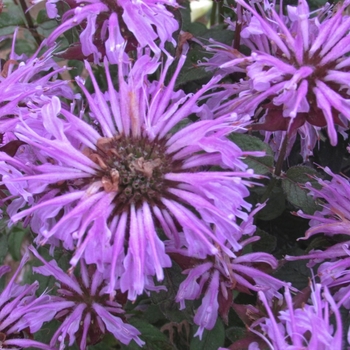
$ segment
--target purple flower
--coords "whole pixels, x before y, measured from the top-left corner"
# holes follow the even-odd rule
[[[275,150],[279,150],[283,137],[288,136],[290,149],[298,132],[302,143],[302,154],[305,158],[310,155],[318,139],[319,130],[326,126],[331,145],[337,145],[337,128],[341,132],[347,127],[350,116],[348,84],[348,73],[350,61],[348,57],[350,17],[344,13],[349,1],[346,1],[333,10],[328,5],[315,12],[310,12],[307,1],[301,0],[297,7],[287,6],[287,15],[274,9],[274,1],[265,1],[263,5],[252,0],[249,4],[242,0],[238,0],[237,16],[238,15],[237,33],[240,32],[241,44],[249,47],[251,53],[248,57],[231,48],[231,51],[221,45],[215,44],[210,48],[218,53],[208,62],[209,67],[215,66],[222,51],[228,51],[226,56],[231,57],[227,62],[219,65],[220,70],[246,71],[247,79],[239,83],[239,96],[232,101],[227,102],[227,108],[240,114],[248,114],[261,121],[250,126],[255,130],[265,130],[267,142],[274,135]],[[263,109],[265,114],[260,116]]]
[[[232,258],[223,253],[214,258],[209,258],[205,261],[198,261],[196,266],[190,268],[183,272],[189,276],[181,283],[175,300],[180,303],[180,309],[185,309],[185,300],[194,300],[199,298],[203,294],[202,304],[197,310],[193,321],[199,326],[196,336],[202,337],[204,329],[211,330],[214,326],[218,317],[219,303],[219,294],[222,300],[227,300],[232,299],[232,290],[249,293],[249,291],[264,291],[269,300],[282,297],[278,291],[283,286],[288,284],[269,275],[265,272],[258,270],[264,265],[273,269],[277,268],[278,264],[277,260],[271,255],[266,253],[251,253]],[[242,248],[250,243],[257,241],[260,237],[252,237],[239,243],[241,243]],[[176,251],[181,254],[186,256],[186,252]]]
[[[333,173],[327,166],[324,171],[333,178],[329,181],[318,178],[319,188],[313,188],[309,182],[306,186],[315,200],[322,206],[322,210],[316,212],[312,215],[308,215],[298,211],[298,216],[309,219],[310,229],[308,229],[305,235],[305,239],[319,233],[323,233],[331,236],[339,234],[350,235],[350,217],[349,206],[350,184],[348,178]],[[350,308],[349,298],[350,294],[350,280],[349,275],[350,269],[350,249],[349,251],[350,240],[334,245],[323,251],[319,250],[312,250],[308,254],[300,256],[286,256],[285,260],[292,261],[304,259],[310,260],[307,266],[311,267],[318,263],[323,262],[318,268],[317,274],[320,279],[321,284],[328,287],[338,304]]]
[[[93,55],[95,63],[101,61],[101,57],[105,54],[112,63],[117,63],[118,57],[118,51],[123,44],[125,39],[128,43],[128,48],[134,49],[139,45],[143,48],[148,46],[158,57],[162,51],[166,52],[164,46],[169,41],[175,46],[176,42],[172,36],[175,31],[178,30],[178,23],[175,19],[173,14],[166,6],[178,8],[178,3],[174,0],[144,0],[140,1],[122,0],[106,0],[102,1],[86,0],[73,0],[68,2],[70,9],[62,16],[62,22],[51,34],[48,39],[49,44],[56,40],[61,34],[74,27],[78,26],[80,34],[80,43],[77,43],[66,52],[66,56],[74,52],[75,59],[77,51],[81,50],[82,54],[86,57]],[[58,0],[49,0],[47,3],[47,9],[49,16],[53,17],[57,16],[56,4]],[[157,39],[160,43],[156,43]]]
[[[4,134],[1,143],[6,143],[11,140],[15,139],[11,132],[19,120],[30,118],[35,116],[35,111],[39,109],[54,96],[71,99],[75,96],[69,84],[70,82],[57,79],[58,74],[67,71],[67,67],[59,67],[53,59],[53,52],[58,47],[53,47],[49,49],[41,55],[38,54],[43,50],[44,42],[30,58],[15,53],[15,45],[18,30],[16,28],[13,39],[12,48],[9,55],[9,59],[0,67],[1,72],[0,77],[1,98],[0,115],[0,133]]]
[[[328,167],[322,169],[329,175],[333,177],[331,181],[316,178],[321,188],[312,187],[310,183],[308,183],[304,186],[310,191],[309,194],[322,205],[322,210],[316,212],[312,215],[308,215],[298,211],[297,215],[310,220],[311,228],[306,231],[305,238],[306,239],[318,233],[325,233],[326,235],[343,234],[350,235],[350,184],[348,179],[342,176],[334,174]]]
[[[124,312],[116,301],[110,300],[106,292],[104,275],[91,266],[88,266],[82,261],[80,265],[80,278],[77,278],[73,275],[68,275],[59,268],[55,260],[47,262],[40,256],[34,248],[29,248],[33,253],[44,265],[40,267],[33,268],[34,272],[47,276],[53,276],[57,281],[57,296],[52,296],[50,302],[44,307],[48,310],[54,311],[53,316],[62,322],[56,331],[50,343],[53,348],[58,341],[60,350],[65,348],[65,344],[68,340],[68,345],[71,346],[77,341],[81,350],[85,350],[88,345],[92,345],[98,343],[106,332],[110,333],[123,344],[129,344],[132,339],[141,347],[144,343],[138,336],[140,333],[137,329],[123,321],[121,317]]]
[[[90,95],[80,78],[76,80],[86,96],[90,113],[90,123],[61,107],[59,99],[55,97],[41,109],[40,116],[16,127],[15,137],[30,146],[36,159],[30,162],[2,153],[0,167],[2,182],[16,199],[11,204],[8,211],[13,223],[24,219],[38,235],[37,242],[42,243],[48,242],[53,247],[62,243],[65,249],[75,250],[71,263],[74,268],[82,256],[87,264],[95,263],[101,272],[110,264],[110,294],[117,288],[128,292],[129,299],[133,300],[147,288],[153,289],[152,276],[163,279],[163,268],[171,266],[171,261],[156,230],[162,228],[167,238],[172,241],[177,249],[186,248],[197,258],[218,254],[219,247],[229,256],[241,247],[238,243],[243,230],[236,222],[236,218],[246,223],[251,206],[243,199],[249,195],[247,187],[253,183],[243,178],[254,177],[240,158],[253,152],[243,152],[225,136],[241,126],[232,116],[189,123],[188,116],[201,110],[196,104],[199,97],[218,81],[217,77],[193,94],[187,95],[181,90],[174,92],[174,83],[187,56],[182,55],[174,75],[167,86],[164,81],[173,59],[169,58],[164,64],[159,81],[149,82],[146,76],[155,72],[159,65],[158,60],[147,55],[140,56],[133,65],[124,62],[121,52],[119,67],[119,92],[114,89],[106,59],[107,92],[103,93],[99,88],[89,65],[85,64],[94,85],[95,95]]]
[[[249,330],[262,338],[270,349],[307,349],[311,350],[316,349],[324,350],[331,349],[339,350],[343,349],[342,344],[342,325],[340,313],[338,307],[326,287],[322,288],[321,284],[315,284],[312,289],[311,298],[311,303],[305,305],[301,308],[294,308],[290,291],[288,287],[285,287],[285,299],[287,307],[284,311],[280,311],[278,317],[275,316],[263,292],[258,292],[259,297],[265,307],[268,314],[268,318],[262,318],[252,324]],[[259,345],[255,342],[249,346],[250,350],[259,350]],[[336,329],[330,322],[330,317],[333,312],[335,319],[335,323]]]
[[[44,294],[38,297],[34,294],[39,286],[38,282],[28,285],[18,285],[15,282],[24,265],[29,259],[29,255],[27,252],[23,257],[18,268],[0,295],[0,347],[6,349],[18,349],[32,347],[37,349],[54,350],[52,347],[33,340],[28,337],[38,331],[47,319],[46,315],[47,313],[46,306],[49,300],[49,296]],[[0,266],[0,277],[9,272],[10,268],[7,266]]]

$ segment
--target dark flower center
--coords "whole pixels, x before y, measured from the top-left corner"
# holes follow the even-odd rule
[[[101,167],[100,177],[103,187],[106,192],[116,192],[116,200],[121,211],[126,207],[133,203],[137,206],[146,201],[151,204],[160,204],[160,198],[163,197],[169,184],[164,178],[164,174],[175,171],[176,165],[171,156],[166,154],[165,140],[155,140],[151,141],[145,138],[134,139],[126,137],[123,134],[110,138],[101,137],[97,142],[97,151],[88,150],[84,152],[97,164]]]

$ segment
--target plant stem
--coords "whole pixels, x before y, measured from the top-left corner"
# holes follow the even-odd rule
[[[38,33],[34,24],[31,16],[28,10],[27,4],[26,4],[25,0],[19,0],[21,7],[26,19],[27,23],[27,28],[32,34],[34,38],[38,45],[39,46],[41,45],[42,41],[39,34]]]
[[[281,149],[278,157],[273,175],[273,176],[260,200],[261,203],[265,202],[270,196],[270,195],[278,181],[282,171],[282,168],[287,149],[289,138],[288,134],[287,132],[283,141]]]
[[[210,18],[210,26],[212,26],[216,24],[216,19],[217,5],[216,1],[213,1],[213,2]]]

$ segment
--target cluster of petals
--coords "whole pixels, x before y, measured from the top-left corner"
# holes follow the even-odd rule
[[[287,305],[286,309],[280,312],[276,318],[263,292],[258,292],[259,297],[267,311],[268,317],[260,319],[255,322],[250,326],[250,330],[264,340],[269,349],[273,350],[292,349],[307,349],[311,350],[316,349],[324,350],[331,349],[339,350],[343,349],[342,344],[342,322],[339,310],[328,289],[320,284],[316,284],[312,287],[311,300],[310,304],[306,304],[301,308],[294,308],[291,293],[288,287],[285,288],[284,299]],[[261,349],[257,342],[252,342],[249,347],[249,350],[257,350]],[[330,322],[330,318],[332,314],[335,316],[335,326]]]
[[[306,214],[298,210],[298,216],[309,219],[310,227],[305,234],[305,238],[309,238],[316,234],[323,233],[328,236],[341,235],[349,235],[350,231],[350,216],[349,207],[350,183],[348,178],[333,173],[328,167],[324,168],[325,173],[332,177],[331,180],[325,180],[318,178],[319,187],[312,186],[310,183],[306,184],[310,194],[318,202],[322,209],[317,211],[312,215]],[[350,265],[350,240],[346,240],[330,247],[325,250],[312,250],[308,254],[299,256],[286,256],[285,260],[292,261],[304,259],[310,260],[308,266],[311,267],[321,262],[317,270],[317,275],[320,279],[321,284],[328,287],[332,291],[334,298],[338,304],[350,309],[350,281],[349,277]]]
[[[80,42],[78,45],[81,49],[82,54],[86,57],[92,55],[94,59],[95,63],[100,62],[104,51],[111,63],[117,63],[116,54],[125,38],[130,42],[136,41],[133,47],[139,46],[143,48],[148,46],[158,57],[162,51],[166,53],[165,46],[166,42],[170,42],[175,46],[176,42],[172,36],[175,31],[179,28],[178,23],[173,14],[168,8],[176,9],[179,6],[175,0],[143,0],[139,1],[127,0],[107,0],[103,1],[89,0],[74,0],[68,2],[70,9],[63,14],[61,23],[51,34],[48,39],[48,44],[51,45],[60,35],[77,26],[81,26],[80,33]],[[58,13],[56,6],[57,0],[48,0],[46,5],[48,16],[52,18],[58,18]]]
[[[7,140],[11,140],[11,131],[20,119],[25,119],[34,115],[37,110],[50,100],[54,95],[63,98],[72,99],[74,95],[68,81],[57,79],[58,75],[67,70],[67,67],[59,67],[53,59],[53,53],[58,47],[54,46],[48,49],[44,53],[39,54],[45,46],[45,41],[29,59],[23,55],[17,55],[15,51],[15,46],[18,29],[16,29],[14,34],[12,46],[8,59],[0,68],[1,72],[0,77],[1,98],[0,117],[1,121],[0,128],[0,133],[4,134],[3,139],[4,144]]]
[[[0,294],[0,318],[1,348],[8,349],[16,349],[31,348],[47,350],[54,350],[54,348],[45,344],[41,343],[30,338],[32,334],[36,333],[47,319],[47,306],[50,301],[50,296],[46,294],[37,297],[35,293],[39,287],[39,283],[35,282],[30,285],[20,285],[15,282],[22,270],[25,264],[29,259],[29,255],[27,252],[23,257],[16,271],[12,276],[10,280]],[[0,278],[11,270],[9,266],[0,266]]]
[[[39,110],[37,118],[28,119],[17,125],[14,131],[15,136],[29,147],[27,152],[30,162],[23,155],[11,157],[4,152],[0,153],[2,182],[10,192],[8,212],[13,223],[23,219],[37,235],[36,243],[49,243],[53,247],[63,244],[64,249],[74,250],[71,266],[76,266],[81,257],[88,264],[96,264],[100,272],[105,271],[105,265],[110,266],[110,293],[117,289],[128,293],[129,299],[133,300],[145,290],[154,288],[152,276],[163,279],[163,268],[171,266],[171,261],[165,250],[164,242],[159,238],[156,228],[162,228],[167,238],[179,248],[183,245],[190,250],[193,257],[200,258],[219,253],[218,246],[229,256],[234,257],[234,252],[240,249],[238,242],[242,233],[236,219],[247,221],[251,206],[243,199],[249,195],[247,187],[253,184],[248,178],[255,177],[240,158],[250,154],[259,156],[259,152],[243,152],[232,142],[227,139],[226,135],[241,127],[233,115],[211,120],[202,120],[185,125],[189,114],[200,111],[197,102],[199,97],[218,81],[219,77],[214,78],[194,94],[186,94],[182,91],[174,91],[175,81],[187,56],[182,55],[169,84],[165,84],[165,78],[173,59],[169,57],[165,62],[159,81],[149,82],[147,76],[155,72],[160,64],[156,57],[141,53],[134,64],[124,61],[124,51],[119,52],[119,92],[114,89],[107,61],[105,67],[108,91],[102,92],[98,86],[90,66],[86,63],[95,91],[94,96],[89,93],[80,78],[76,80],[88,100],[91,122],[85,122],[83,118],[62,107],[59,99],[54,97]],[[119,191],[123,184],[118,181],[121,168],[111,168],[111,157],[117,162],[118,152],[126,152],[125,147],[104,149],[111,144],[120,145],[123,139],[128,147],[136,147],[124,160],[131,170],[148,183],[154,172],[163,172],[159,180],[164,186],[158,191],[157,183],[153,184],[152,196],[156,196],[156,200],[141,199],[136,203],[133,199],[125,205],[119,200],[129,188]],[[158,150],[160,154],[158,158],[148,160],[132,153],[143,152],[144,142],[149,146],[150,152],[146,158]],[[223,171],[208,171],[213,167],[222,167]],[[172,132],[179,123],[183,123],[180,130]]]
[[[213,44],[211,50],[217,53],[208,63],[209,67],[217,65],[220,73],[231,70],[239,72],[244,70],[248,76],[233,91],[240,93],[238,97],[227,102],[227,108],[241,114],[247,114],[259,119],[258,123],[252,125],[253,129],[266,131],[266,142],[273,134],[276,151],[280,148],[282,138],[287,134],[292,145],[298,132],[301,138],[302,154],[304,158],[310,155],[318,139],[319,130],[326,126],[331,145],[337,145],[337,131],[341,132],[347,127],[350,116],[348,86],[350,61],[348,57],[350,18],[345,11],[349,1],[337,5],[334,9],[328,4],[314,13],[310,11],[306,0],[299,1],[298,6],[287,6],[288,15],[275,11],[275,1],[253,2],[247,3],[242,0],[238,0],[237,15],[241,29],[240,33],[241,43],[250,49],[251,53],[247,56],[234,49],[225,48],[222,44]],[[219,62],[218,58],[224,50],[229,52],[225,55],[232,58],[225,63]],[[260,106],[265,110],[261,117]]]
[[[199,298],[203,295],[202,303],[197,310],[193,321],[199,326],[196,336],[202,337],[204,329],[211,330],[214,326],[218,317],[219,303],[219,294],[225,299],[232,298],[231,291],[236,290],[243,292],[255,291],[256,292],[263,291],[268,299],[276,298],[281,299],[282,297],[278,290],[282,287],[288,284],[279,280],[260,270],[255,264],[263,264],[273,269],[278,268],[278,262],[273,256],[267,253],[258,252],[239,255],[234,258],[229,258],[223,253],[216,257],[202,262],[198,261],[197,265],[184,271],[187,277],[181,284],[175,300],[180,303],[180,309],[185,309],[185,300],[195,300]],[[259,237],[254,236],[240,242],[241,246],[244,247],[253,242],[259,240]]]
[[[98,271],[93,271],[89,273],[88,267],[83,261],[80,265],[80,274],[79,281],[73,274],[69,275],[64,272],[57,264],[55,260],[48,262],[43,259],[34,248],[30,248],[36,258],[42,262],[43,266],[33,268],[33,272],[46,276],[51,276],[55,278],[57,287],[57,295],[51,297],[50,301],[46,303],[45,308],[49,316],[45,321],[51,321],[54,317],[62,322],[51,339],[50,346],[55,347],[59,342],[59,350],[65,349],[67,342],[70,347],[79,339],[79,349],[84,350],[89,343],[99,341],[101,336],[108,332],[112,334],[120,342],[127,345],[132,339],[141,347],[144,343],[138,336],[140,333],[136,328],[124,322],[120,317],[124,312],[119,304],[113,300],[109,300],[109,296],[106,295],[105,276]]]

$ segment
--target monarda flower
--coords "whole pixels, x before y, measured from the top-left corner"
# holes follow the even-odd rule
[[[18,268],[12,277],[10,281],[3,290],[0,295],[0,349],[17,349],[30,348],[49,350],[55,350],[51,347],[34,340],[32,335],[40,329],[42,325],[47,319],[47,310],[45,307],[49,299],[49,295],[42,295],[38,297],[34,294],[39,286],[38,282],[28,285],[19,285],[15,283],[18,276],[25,264],[29,259],[29,255],[27,252],[23,257]],[[9,272],[10,268],[7,266],[0,266],[0,277]]]
[[[235,220],[247,221],[251,206],[243,199],[249,195],[247,187],[253,184],[245,179],[253,176],[240,158],[252,153],[242,151],[225,137],[241,124],[233,123],[236,115],[215,119],[189,123],[188,116],[201,110],[196,104],[201,95],[217,82],[217,77],[193,94],[187,95],[182,90],[174,92],[175,80],[187,57],[181,56],[175,72],[168,85],[164,82],[172,59],[165,62],[159,81],[149,82],[147,76],[155,72],[159,65],[158,60],[147,55],[140,56],[133,65],[123,63],[122,53],[119,68],[119,91],[114,90],[107,62],[105,66],[108,88],[108,92],[102,93],[88,64],[86,68],[90,74],[95,91],[94,97],[86,90],[81,79],[76,80],[86,96],[90,112],[89,122],[61,108],[59,99],[55,98],[41,109],[41,118],[17,126],[15,134],[18,139],[30,146],[38,160],[30,162],[1,153],[2,182],[16,199],[8,212],[13,223],[24,218],[38,236],[36,241],[56,246],[61,242],[66,249],[75,250],[71,263],[73,268],[82,256],[87,264],[96,264],[99,271],[104,271],[106,263],[110,267],[110,294],[116,289],[127,292],[129,299],[133,300],[146,289],[152,289],[152,275],[163,280],[163,268],[171,266],[171,261],[165,250],[163,239],[171,240],[177,248],[186,247],[192,256],[199,258],[218,254],[219,248],[229,256],[234,256],[233,252],[242,249],[239,240],[243,232]],[[162,240],[158,234],[158,227],[165,231]]]
[[[190,260],[191,267],[183,272],[189,276],[181,283],[175,300],[180,303],[180,309],[185,309],[185,300],[195,300],[199,298],[203,295],[202,303],[195,313],[194,321],[199,327],[195,336],[202,338],[204,329],[211,330],[215,324],[219,313],[220,303],[221,305],[221,316],[225,318],[232,303],[233,299],[232,291],[237,291],[250,294],[250,291],[264,291],[269,301],[273,298],[281,299],[282,297],[278,290],[282,287],[288,284],[269,275],[265,270],[272,270],[278,268],[278,262],[272,255],[260,252],[244,254],[238,252],[235,258],[228,257],[225,253],[221,252],[222,253],[214,257],[210,257],[203,261],[192,259]],[[240,242],[242,248],[255,241],[259,240],[259,236],[254,236]],[[168,250],[186,256],[186,252],[169,248]],[[224,311],[226,303],[228,306],[228,310]],[[250,216],[251,223],[253,216]]]
[[[306,304],[301,308],[294,308],[290,290],[286,286],[284,295],[287,306],[285,310],[279,312],[278,317],[274,314],[263,292],[258,292],[259,297],[268,313],[268,317],[260,319],[250,326],[249,330],[259,336],[271,350],[294,349],[307,349],[311,350],[316,349],[325,350],[330,349],[339,350],[343,349],[342,344],[342,323],[340,313],[338,307],[332,297],[327,288],[322,288],[321,284],[316,284],[312,287],[311,300],[310,304]],[[257,350],[265,348],[260,348],[257,341],[249,345],[249,350]],[[335,316],[335,326],[330,322],[330,318],[332,314]]]
[[[311,184],[306,184],[310,194],[320,205],[323,208],[312,215],[305,214],[300,211],[297,212],[297,215],[310,220],[310,227],[306,232],[305,239],[317,234],[323,233],[327,236],[342,235],[350,236],[350,214],[349,209],[350,183],[348,178],[333,173],[327,166],[324,171],[333,178],[329,180],[318,179],[319,188],[312,187]],[[350,308],[350,280],[349,276],[350,270],[350,239],[340,242],[324,250],[312,250],[308,254],[300,256],[286,256],[285,260],[292,261],[304,259],[309,260],[308,266],[312,267],[317,263],[323,262],[317,269],[317,275],[320,279],[321,284],[329,289],[332,293],[336,301],[341,305]]]
[[[57,47],[52,47],[40,55],[38,53],[42,51],[44,44],[29,58],[22,55],[17,55],[15,51],[15,44],[18,30],[16,29],[14,34],[12,46],[8,60],[0,63],[0,86],[1,92],[0,115],[0,133],[3,134],[1,143],[5,143],[13,138],[11,132],[14,127],[20,119],[25,119],[32,116],[32,112],[40,108],[51,99],[52,96],[57,96],[63,98],[71,99],[75,96],[68,82],[56,78],[60,73],[67,71],[67,67],[59,67],[53,59],[53,53]]]
[[[51,340],[50,344],[53,348],[59,342],[59,350],[65,349],[66,342],[70,347],[76,342],[81,350],[85,350],[88,345],[93,345],[101,341],[103,337],[106,333],[110,333],[119,341],[124,344],[129,344],[132,339],[141,347],[144,343],[138,336],[140,332],[122,319],[124,312],[118,302],[110,300],[109,296],[105,293],[106,289],[105,280],[103,274],[97,271],[95,267],[87,265],[81,260],[79,278],[65,273],[57,264],[55,260],[48,262],[43,259],[34,248],[29,248],[33,253],[44,265],[39,267],[34,267],[32,271],[45,276],[51,276],[56,279],[57,295],[51,296],[51,300],[45,307],[54,311],[53,317],[62,322],[54,334]]]
[[[251,126],[254,130],[264,130],[268,141],[273,135],[277,150],[281,149],[284,137],[289,138],[290,148],[298,132],[302,142],[302,154],[305,158],[310,155],[317,141],[320,129],[326,126],[331,145],[337,145],[337,126],[340,133],[347,127],[350,116],[348,83],[350,61],[348,55],[350,38],[348,34],[350,29],[350,17],[344,13],[349,1],[336,5],[333,9],[327,5],[318,11],[310,12],[307,0],[301,0],[297,7],[287,6],[288,14],[284,15],[281,9],[278,13],[274,8],[275,1],[264,2],[264,7],[257,2],[236,1],[241,7],[238,12],[241,27],[235,29],[240,32],[241,44],[248,46],[251,52],[248,56],[242,54],[237,50],[231,49],[233,59],[219,66],[220,70],[236,68],[236,72],[245,69],[248,78],[240,83],[240,96],[226,103],[230,109],[239,113],[248,113],[259,121]],[[224,48],[222,46],[217,48],[217,57]],[[215,64],[215,60],[208,64]]]
[[[139,1],[125,0],[104,0],[100,1],[88,0],[72,0],[66,2],[70,9],[62,15],[62,22],[51,34],[48,39],[49,45],[62,34],[73,27],[77,27],[80,34],[80,42],[73,44],[62,57],[76,58],[80,56],[85,57],[92,55],[95,63],[100,62],[105,54],[112,63],[117,63],[116,53],[124,40],[128,41],[128,49],[134,49],[139,46],[143,48],[147,46],[158,56],[165,51],[165,42],[170,42],[175,46],[176,42],[172,36],[175,31],[179,28],[178,23],[170,9],[179,7],[176,0],[143,0]],[[57,17],[56,0],[47,0],[48,15],[52,18]]]

